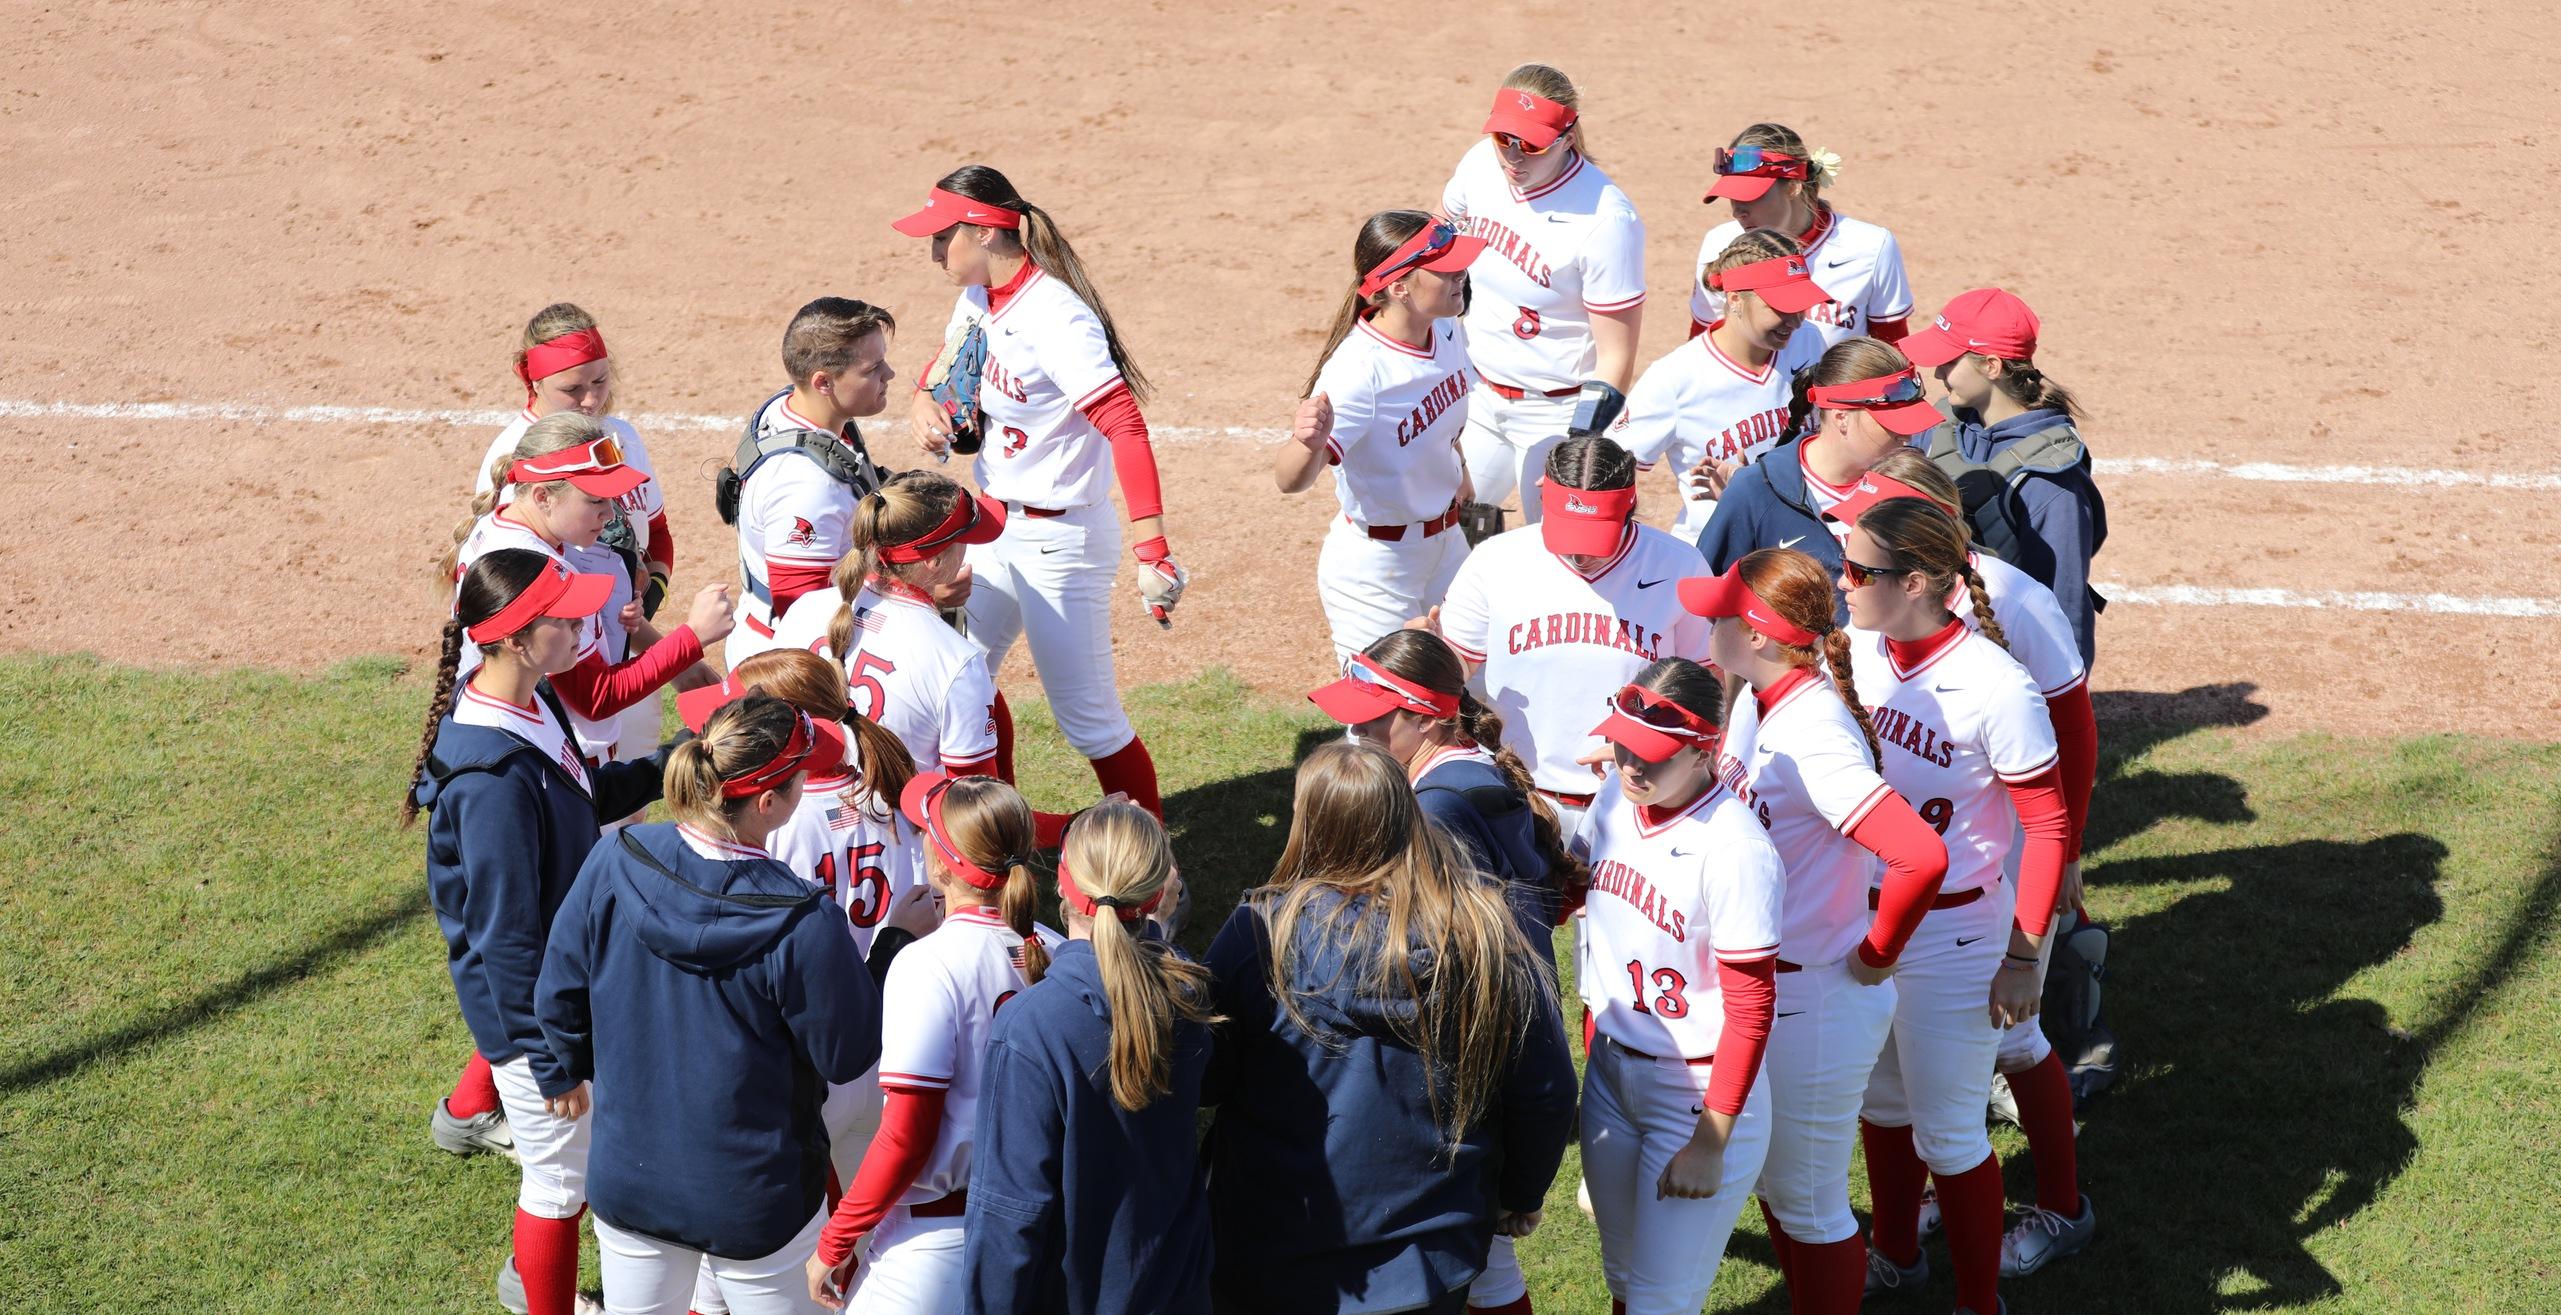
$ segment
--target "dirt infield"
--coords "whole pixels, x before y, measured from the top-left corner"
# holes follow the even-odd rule
[[[1283,424],[1345,282],[1353,226],[1374,208],[1432,203],[1504,69],[1527,57],[1557,62],[1582,85],[1593,147],[1650,225],[1646,360],[1679,342],[1709,148],[1757,117],[1786,121],[1846,159],[1837,204],[1898,231],[1925,312],[1960,288],[1997,281],[2030,299],[2046,322],[2041,364],[2087,399],[2100,455],[2547,472],[2561,467],[2540,422],[2561,411],[2549,355],[2561,188],[2553,167],[2556,45],[2538,7],[2506,2],[2451,12],[2366,5],[1837,6],[1833,17],[1715,21],[1698,8],[1609,1],[1427,29],[1431,13],[1398,6],[852,6],[777,14],[323,4],[87,5],[39,10],[1,39],[0,118],[13,184],[0,199],[0,401],[508,408],[518,400],[505,361],[528,313],[571,298],[601,317],[624,379],[620,410],[739,413],[779,384],[774,344],[791,309],[822,292],[886,302],[911,326],[893,359],[913,370],[951,302],[938,270],[886,223],[957,162],[997,163],[1075,238],[1160,394],[1148,410],[1164,428]],[[0,419],[21,510],[0,529],[0,646],[168,664],[320,665],[354,653],[422,650],[445,603],[430,577],[487,432],[456,425],[141,419],[85,414]],[[2546,735],[2561,706],[2561,623],[2539,619],[2156,605],[2113,608],[2102,621],[2102,689],[2163,692],[2254,682],[2270,729]],[[2547,492],[2266,484],[2169,474],[2107,481],[2114,530],[2096,574],[2121,583],[2551,598],[2561,526]],[[1198,580],[1172,633],[1122,620],[1124,681],[1229,664],[1268,689],[1299,688],[1328,662],[1311,572],[1331,496],[1279,498],[1251,441],[1200,437],[1163,445],[1174,544]],[[650,431],[689,582],[735,570],[703,478],[730,434]]]

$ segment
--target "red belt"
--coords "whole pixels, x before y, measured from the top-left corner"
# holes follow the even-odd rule
[[[1612,1043],[1628,1055],[1651,1062],[1661,1062],[1659,1057],[1640,1051],[1612,1039]],[[1712,1064],[1714,1055],[1704,1057],[1679,1061],[1691,1067],[1704,1067]]]
[[[1057,518],[1066,514],[1066,509],[1056,509],[1039,507],[1018,503],[1007,504],[1014,512],[1037,519]]]
[[[1489,389],[1504,399],[1516,401],[1529,397],[1560,398],[1575,395],[1581,391],[1579,385],[1551,391],[1527,390],[1486,379],[1482,380]]]
[[[1588,808],[1596,797],[1591,794],[1574,795],[1537,787],[1537,792],[1559,803],[1578,808]]]
[[[967,1194],[965,1189],[931,1201],[910,1205],[909,1212],[912,1217],[923,1218],[945,1218],[962,1216],[966,1210]]]
[[[1933,911],[1964,906],[1982,898],[1987,888],[1977,887],[1963,891],[1939,895],[1930,906]],[[1872,911],[1879,907],[1880,891],[1872,887],[1868,893],[1868,904]]]
[[[1410,525],[1404,523],[1382,526],[1361,526],[1366,535],[1373,540],[1393,542],[1404,541],[1409,528],[1419,528],[1423,539],[1434,537],[1455,525],[1460,517],[1459,504],[1454,500],[1447,510],[1437,517]]]

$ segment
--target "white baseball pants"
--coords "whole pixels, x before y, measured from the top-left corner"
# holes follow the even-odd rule
[[[975,578],[967,606],[969,637],[988,654],[991,671],[999,668],[1018,637],[1028,641],[1034,665],[1063,737],[1088,760],[1106,757],[1126,747],[1136,735],[1118,698],[1112,646],[1111,612],[1123,535],[1114,505],[1107,501],[1040,518],[1009,502],[1005,532],[995,541],[965,550]]]
[[[590,1140],[589,1119],[563,1119],[548,1113],[526,1057],[520,1056],[492,1067],[493,1077],[513,1136],[521,1171],[518,1207],[528,1214],[549,1220],[574,1217],[586,1204],[585,1186]]]
[[[595,1218],[605,1305],[609,1315],[684,1315],[695,1292],[698,1274],[707,1264],[732,1315],[822,1315],[825,1309],[809,1296],[805,1265],[815,1250],[826,1219],[823,1209],[790,1241],[770,1255],[749,1259],[724,1258],[613,1225],[601,1217]]]
[[[1518,492],[1525,524],[1542,519],[1538,488],[1550,451],[1563,439],[1572,419],[1577,400],[1573,395],[1556,398],[1530,395],[1517,400],[1504,398],[1481,381],[1470,393],[1468,416],[1459,444],[1477,501],[1496,505]]]
[[[1514,1239],[1502,1236],[1492,1238],[1486,1266],[1471,1283],[1467,1291],[1467,1306],[1493,1308],[1510,1304],[1526,1294],[1525,1276],[1519,1264]]]
[[[965,1235],[962,1216],[915,1218],[904,1205],[892,1209],[868,1241],[869,1256],[857,1267],[847,1309],[850,1315],[941,1315],[961,1309],[963,1303]]]
[[[1464,533],[1454,526],[1426,539],[1414,525],[1406,525],[1404,540],[1373,540],[1366,531],[1338,515],[1323,541],[1317,567],[1318,595],[1328,622],[1339,665],[1441,602],[1469,550]]]
[[[1676,1152],[1692,1138],[1710,1078],[1709,1065],[1690,1065],[1679,1059],[1644,1059],[1605,1039],[1597,1039],[1588,1060],[1580,1130],[1582,1165],[1601,1242],[1604,1273],[1611,1296],[1625,1305],[1626,1315],[1696,1315],[1706,1299],[1733,1226],[1762,1169],[1770,1134],[1768,1082],[1757,1079],[1725,1149],[1722,1185],[1714,1197],[1698,1200],[1656,1199],[1659,1177]]]
[[[1996,1058],[1996,1070],[2003,1074],[2023,1072],[2038,1065],[2053,1049],[2042,1028],[2042,1012],[2035,1016],[2016,1022],[2001,1035]],[[2035,976],[2037,989],[2041,997],[2057,938],[2072,920],[2071,910],[2058,909],[2041,947]]]
[[[1992,1025],[1988,1010],[1991,981],[2006,950],[2015,896],[2011,885],[2003,880],[1971,904],[1928,912],[1904,951],[1894,980],[1898,993],[1890,1038],[1879,1056],[1865,1094],[1861,1117],[1880,1126],[1911,1126],[1918,1155],[1934,1173],[1951,1176],[1971,1170],[1992,1153],[1984,1118],[2001,1030]]]
[[[820,1114],[831,1138],[831,1163],[840,1186],[851,1185],[883,1113],[883,1096],[876,1067],[853,1082],[831,1085]],[[731,1310],[717,1272],[718,1262],[706,1255],[700,1267],[690,1308],[699,1315],[724,1315]]]
[[[1846,960],[1777,974],[1775,1015],[1763,1065],[1770,1096],[1772,1138],[1756,1191],[1792,1239],[1816,1244],[1842,1241],[1858,1232],[1849,1194],[1849,1169],[1858,1138],[1858,1117],[1871,1074],[1891,1029],[1898,992],[1893,980],[1866,987],[1850,976]]]

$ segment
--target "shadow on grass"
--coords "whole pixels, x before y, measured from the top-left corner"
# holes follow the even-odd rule
[[[106,1034],[0,1069],[0,1095],[35,1088],[78,1074],[93,1065],[216,1022],[270,994],[367,951],[429,912],[422,890],[381,909],[359,922],[341,929],[294,954],[244,974],[172,1006],[152,1012]]]
[[[1190,888],[1191,907],[1177,941],[1189,954],[1202,955],[1245,891],[1265,882],[1281,854],[1289,826],[1297,764],[1318,746],[1341,736],[1339,729],[1311,728],[1298,733],[1287,765],[1175,792],[1164,799],[1165,812],[1184,880]]]

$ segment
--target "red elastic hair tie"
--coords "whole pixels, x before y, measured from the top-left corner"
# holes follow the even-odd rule
[[[1099,910],[1109,907],[1120,922],[1140,921],[1160,906],[1165,892],[1163,885],[1144,901],[1135,905],[1125,904],[1116,896],[1089,896],[1076,883],[1062,854],[1057,871],[1057,888],[1063,904],[1088,919],[1096,917]]]
[[[569,333],[546,340],[527,349],[516,366],[516,373],[526,386],[528,404],[535,399],[534,381],[593,361],[607,359],[608,353],[599,329],[590,328]]]

